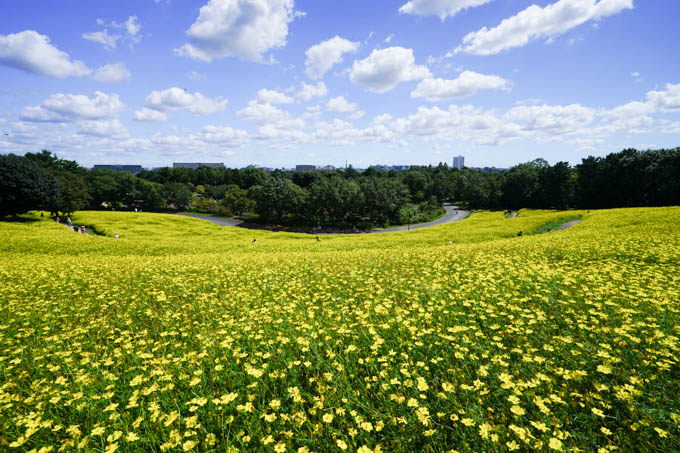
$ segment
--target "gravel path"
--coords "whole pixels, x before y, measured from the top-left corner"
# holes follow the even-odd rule
[[[445,224],[462,220],[469,216],[470,212],[461,210],[457,206],[449,205],[443,205],[446,211],[445,215],[435,221],[407,226],[403,226],[383,229],[376,229],[369,232],[372,233],[378,233],[395,232],[413,230]],[[213,217],[208,215],[194,214],[177,214],[185,216],[209,221],[221,226],[237,226],[241,224],[241,220],[231,218]],[[313,233],[317,235],[336,234],[346,234],[344,233]]]
[[[241,220],[233,218],[217,217],[207,215],[197,214],[181,213],[180,215],[209,221],[218,225],[223,226],[237,226],[244,222]]]
[[[559,231],[567,229],[581,222],[581,219],[576,219],[564,223],[562,224],[558,227],[553,230],[554,231]]]

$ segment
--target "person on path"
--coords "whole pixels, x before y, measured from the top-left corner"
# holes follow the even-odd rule
[[[81,234],[87,235],[87,231],[84,225],[81,225],[80,230]]]
[[[114,236],[115,239],[118,239],[119,237],[118,233],[115,233]]]
[[[316,235],[316,240],[317,242],[321,242],[319,237],[317,236]]]
[[[58,215],[56,218],[56,223],[60,223],[60,219]]]
[[[519,237],[523,236],[523,232],[522,231],[518,231],[520,232],[517,234],[517,237]]]
[[[67,218],[67,223],[70,227],[72,224],[72,220],[69,215]]]

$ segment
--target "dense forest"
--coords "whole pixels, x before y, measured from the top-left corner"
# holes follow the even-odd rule
[[[642,151],[628,149],[602,157],[588,157],[573,168],[566,161],[550,165],[541,158],[505,170],[490,172],[465,168],[461,170],[450,168],[446,165],[415,167],[401,171],[368,169],[360,172],[352,168],[315,172],[265,171],[258,169],[231,169],[202,167],[198,169],[166,168],[133,174],[106,170],[86,170],[75,162],[61,159],[47,151],[17,156],[11,154],[0,156],[0,216],[13,215],[37,208],[62,214],[84,209],[102,209],[160,211],[190,211],[229,216],[245,216],[251,221],[267,224],[350,227],[362,228],[425,221],[440,214],[442,202],[454,202],[473,209],[566,208],[602,208],[680,205],[680,148]]]

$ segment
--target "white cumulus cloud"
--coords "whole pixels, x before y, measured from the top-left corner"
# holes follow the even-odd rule
[[[47,99],[39,106],[25,108],[22,116],[22,120],[27,121],[42,121],[65,122],[80,120],[93,120],[116,117],[120,113],[125,110],[126,106],[120,100],[117,94],[108,94],[97,91],[94,97],[91,98],[85,95],[67,94],[54,94]]]
[[[135,111],[134,115],[134,119],[138,121],[151,122],[163,122],[169,120],[169,117],[166,113],[145,107]]]
[[[443,21],[448,17],[452,17],[461,11],[466,9],[481,6],[494,0],[411,0],[400,7],[399,12],[413,15],[424,16],[434,15],[439,17]]]
[[[680,84],[673,84],[667,83],[665,91],[651,91],[647,93],[647,100],[655,106],[655,108],[666,111],[674,111],[680,109]]]
[[[470,96],[481,90],[497,89],[506,90],[511,86],[509,81],[498,76],[481,74],[471,71],[463,71],[458,78],[451,80],[436,78],[429,78],[422,80],[416,88],[411,94],[412,98],[422,97],[430,101],[439,101],[450,100]]]
[[[382,93],[392,90],[401,82],[426,78],[430,76],[429,70],[424,66],[414,64],[415,60],[412,49],[400,47],[391,47],[383,49],[374,49],[367,58],[355,61],[350,72],[350,79],[353,83],[361,85],[373,92]]]
[[[160,91],[152,91],[147,97],[145,101],[146,107],[163,112],[176,111],[185,109],[196,115],[202,116],[209,115],[222,111],[226,108],[228,101],[220,97],[214,99],[210,99],[198,92],[192,94],[177,87],[173,87],[168,89]]]
[[[247,107],[237,112],[238,117],[245,120],[255,121],[259,123],[268,123],[279,122],[290,118],[290,114],[286,111],[280,109],[269,103],[264,103],[253,100],[249,102]]]
[[[315,97],[325,96],[328,93],[326,85],[322,82],[319,82],[315,85],[309,84],[302,82],[300,89],[296,92],[295,97],[300,100],[304,101],[308,101]]]
[[[326,107],[328,111],[332,112],[343,113],[351,113],[357,111],[357,104],[353,103],[349,103],[344,97],[340,96],[329,100]]]
[[[117,42],[121,37],[121,35],[110,35],[106,29],[102,31],[85,33],[82,36],[84,39],[102,44],[109,49],[113,49],[117,47]]]
[[[294,102],[293,98],[275,90],[262,89],[258,91],[258,100],[259,100],[265,103],[276,104],[290,104]]]
[[[62,78],[72,76],[85,76],[92,73],[81,60],[72,60],[67,53],[60,50],[52,45],[48,36],[39,34],[31,29],[14,34],[0,35],[0,64],[12,67],[29,72]]]
[[[243,146],[247,140],[248,135],[246,131],[224,126],[223,127],[219,126],[208,125],[203,127],[202,133],[198,136],[201,140],[208,143],[219,144],[219,145],[231,148]]]
[[[596,20],[633,8],[633,0],[560,0],[544,7],[533,5],[513,16],[505,19],[496,27],[489,29],[485,27],[479,30],[467,34],[463,39],[463,43],[455,51],[477,55],[489,55],[496,54],[507,49],[526,45],[529,41],[541,38],[550,38],[561,34],[590,20]]]
[[[130,79],[132,75],[126,67],[124,63],[120,62],[102,66],[96,70],[92,77],[96,81],[104,83],[118,83]]]
[[[121,122],[116,118],[112,119],[98,120],[84,120],[77,123],[77,131],[82,134],[103,137],[112,137],[121,138],[129,136],[129,132]]]
[[[235,57],[248,61],[263,62],[263,54],[271,49],[285,46],[288,33],[288,25],[299,13],[294,12],[294,0],[209,0],[207,4],[200,8],[199,16],[187,31],[190,42],[174,50],[176,55],[208,62],[218,58]]]
[[[305,72],[307,76],[313,79],[321,79],[330,68],[336,64],[341,62],[345,53],[355,52],[359,48],[360,43],[347,40],[336,35],[335,37],[310,47],[305,53],[306,57],[305,65],[307,68]]]

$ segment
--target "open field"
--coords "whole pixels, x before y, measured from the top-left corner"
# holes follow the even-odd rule
[[[680,451],[680,207],[563,212],[522,210],[517,218],[505,218],[502,212],[479,212],[464,221],[417,231],[354,236],[328,236],[317,242],[313,236],[226,228],[196,219],[158,214],[80,212],[73,217],[74,223],[92,226],[104,236],[80,235],[40,216],[0,224],[0,451],[24,451],[36,449],[107,451],[428,451]],[[517,231],[532,232],[559,219],[581,215],[582,222],[564,231],[516,238]]]

